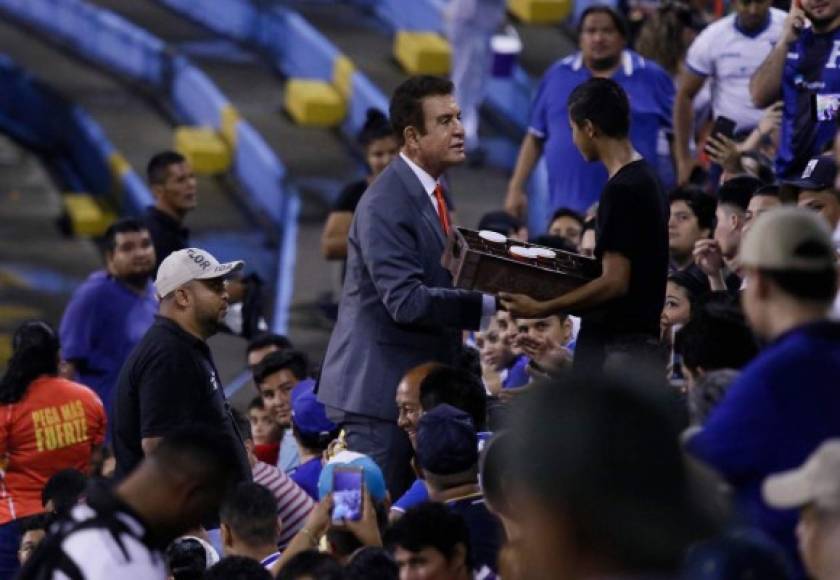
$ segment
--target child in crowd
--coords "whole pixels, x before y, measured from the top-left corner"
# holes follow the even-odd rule
[[[254,453],[259,460],[270,465],[276,465],[278,459],[281,431],[280,426],[276,424],[271,415],[264,405],[261,396],[257,396],[250,403],[248,409],[248,415],[254,442]]]

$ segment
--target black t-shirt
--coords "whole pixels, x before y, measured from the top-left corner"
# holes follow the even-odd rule
[[[156,261],[155,272],[166,257],[173,252],[189,247],[189,230],[171,216],[151,205],[148,209],[143,221],[150,233],[156,254]]]
[[[170,319],[158,317],[131,354],[121,370],[117,384],[111,428],[116,462],[116,478],[121,479],[135,468],[144,457],[141,442],[143,438],[162,437],[182,426],[197,424],[220,430],[230,440],[230,447],[238,456],[240,467],[239,480],[247,481],[251,479],[251,471],[243,441],[234,421],[207,344],[182,329]]]
[[[596,325],[608,336],[618,336],[624,334],[646,334],[657,336],[659,329],[659,322],[664,302],[669,260],[667,224],[669,212],[666,197],[657,178],[645,161],[641,160],[624,165],[606,184],[601,194],[596,223],[596,258],[601,259],[606,252],[619,253],[631,261],[630,285],[626,294],[605,304],[599,309],[582,317],[585,325]]]
[[[340,212],[354,212],[361,198],[368,186],[367,180],[360,180],[346,185],[339,195],[333,207],[333,211]]]
[[[484,498],[481,494],[448,501],[446,504],[451,511],[457,513],[463,517],[469,530],[471,550],[473,561],[473,568],[477,570],[484,566],[496,572],[498,555],[504,540],[504,534],[502,526],[498,518],[487,509]]]

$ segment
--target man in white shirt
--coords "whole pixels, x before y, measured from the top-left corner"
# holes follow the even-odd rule
[[[711,81],[713,115],[729,117],[737,123],[736,132],[748,132],[757,126],[764,112],[754,106],[749,89],[750,78],[781,37],[785,13],[771,6],[771,0],[735,0],[733,13],[709,26],[695,39],[688,52],[684,69],[679,78],[673,120],[676,157],[679,183],[686,183],[696,162],[688,149],[693,130],[693,100],[707,80]]]

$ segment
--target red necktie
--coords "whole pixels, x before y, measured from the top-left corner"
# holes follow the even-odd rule
[[[434,192],[435,198],[437,203],[439,220],[440,220],[441,226],[445,235],[448,235],[450,230],[450,225],[448,212],[442,188],[440,184],[436,184]]]

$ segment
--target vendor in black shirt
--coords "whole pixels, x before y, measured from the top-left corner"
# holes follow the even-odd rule
[[[147,176],[151,190],[155,197],[155,205],[148,208],[143,220],[151,235],[157,259],[155,272],[164,259],[173,252],[189,247],[189,231],[183,224],[186,215],[197,207],[197,181],[191,166],[184,156],[174,151],[164,151],[153,156],[147,165]]]
[[[250,480],[250,466],[241,436],[234,421],[206,340],[216,333],[227,309],[228,297],[225,277],[243,267],[242,261],[220,264],[212,255],[200,249],[191,248],[175,252],[164,259],[154,285],[161,300],[159,316],[129,357],[122,369],[117,384],[112,429],[117,479],[125,477],[156,447],[164,436],[185,425],[200,425],[216,430],[226,438],[237,452],[240,469],[238,480]]]
[[[516,318],[538,318],[569,312],[582,313],[582,323],[575,350],[575,370],[601,371],[607,358],[624,354],[654,354],[658,340],[659,320],[664,301],[668,262],[668,209],[665,196],[653,171],[635,150],[628,137],[630,121],[628,99],[622,88],[610,79],[592,78],[576,88],[569,97],[567,105],[574,142],[587,161],[602,161],[608,171],[609,179],[601,194],[597,216],[595,257],[601,261],[602,273],[598,278],[572,291],[542,303],[524,295],[499,294],[501,303]]]

